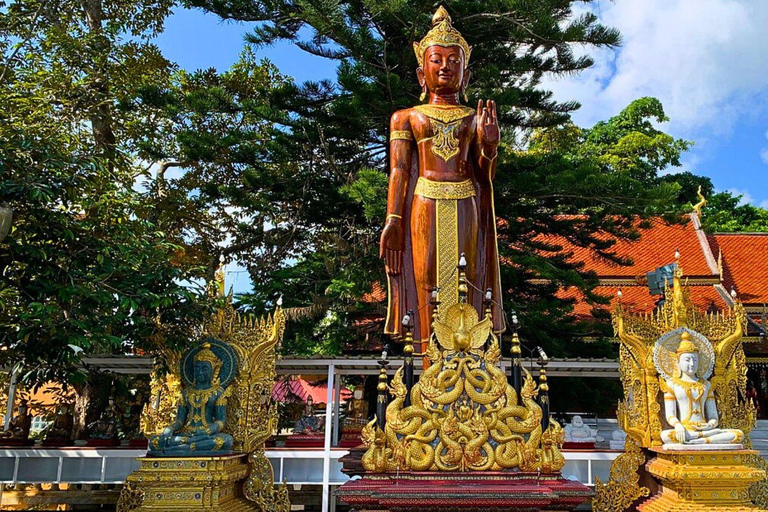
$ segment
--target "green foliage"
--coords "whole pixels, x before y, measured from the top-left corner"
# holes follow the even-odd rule
[[[300,168],[289,161],[288,155],[281,156],[285,163],[273,161],[283,150],[278,140],[284,136],[275,126],[273,118],[285,121],[285,116],[270,106],[269,95],[275,86],[287,82],[268,61],[257,62],[252,51],[247,46],[231,69],[220,74],[211,69],[193,72],[177,71],[167,81],[144,85],[131,102],[122,104],[124,111],[136,113],[136,122],[132,125],[135,154],[143,160],[156,163],[156,171],[145,173],[145,183],[159,216],[157,220],[172,240],[185,247],[184,260],[206,266],[208,279],[212,279],[221,257],[246,261],[256,277],[260,269],[273,266],[292,256],[296,245],[306,241],[294,220],[299,213],[314,207],[310,198],[312,184],[304,183]]]
[[[502,284],[508,289],[511,306],[522,312],[524,338],[532,345],[540,345],[556,356],[574,356],[583,354],[572,341],[574,334],[600,334],[601,327],[592,322],[580,323],[569,317],[574,300],[555,296],[558,289],[576,287],[589,303],[598,305],[607,303],[607,299],[592,292],[597,283],[597,276],[583,271],[583,263],[569,261],[572,253],[563,249],[561,241],[589,249],[604,259],[621,264],[630,262],[614,251],[616,238],[636,239],[639,235],[635,222],[636,217],[672,213],[680,209],[675,204],[680,187],[677,183],[661,181],[657,174],[668,166],[679,165],[680,154],[688,147],[685,141],[677,140],[654,128],[652,122],[666,119],[661,106],[655,99],[643,98],[633,102],[618,115],[591,128],[579,128],[569,123],[533,132],[528,152],[502,153],[494,186],[497,216],[515,220],[498,227],[499,238],[511,242],[499,245],[501,254],[516,264],[503,269]]]
[[[715,194],[707,199],[707,205],[703,211],[702,223],[705,230],[710,233],[717,232],[768,232],[768,210],[742,201],[742,195],[735,196],[728,191]]]
[[[0,252],[4,286],[9,298],[0,314],[0,365],[23,369],[27,382],[40,383],[53,379],[67,382],[84,354],[122,352],[127,345],[146,350],[156,348],[160,342],[178,346],[186,343],[195,319],[200,320],[204,311],[192,290],[178,283],[189,275],[169,263],[176,249],[154,225],[136,214],[142,207],[137,192],[119,186],[125,177],[107,169],[103,159],[78,156],[67,125],[57,127],[50,116],[44,125],[45,138],[28,121],[5,125],[0,130],[0,197],[14,208],[14,225]],[[35,115],[46,107],[35,99],[27,100]],[[7,94],[0,102],[6,109],[16,98]],[[18,108],[12,112],[17,116],[23,114]]]
[[[356,203],[361,204],[366,220],[372,222],[381,222],[386,215],[387,176],[375,169],[361,169],[358,173],[355,181],[348,185],[343,185],[340,190],[343,194]]]
[[[202,275],[194,265],[180,266],[173,264],[180,249],[153,220],[157,212],[133,186],[142,166],[136,163],[130,144],[135,114],[118,107],[144,85],[166,79],[172,67],[147,40],[161,28],[172,2],[65,2],[10,2],[0,15],[0,48],[3,58],[0,85],[0,200],[14,209],[13,231],[0,246],[0,271],[4,277],[0,313],[0,366],[18,368],[29,385],[53,379],[74,385],[85,381],[79,365],[82,355],[156,349],[162,345],[181,347],[188,343],[208,308],[201,290],[180,284]]]

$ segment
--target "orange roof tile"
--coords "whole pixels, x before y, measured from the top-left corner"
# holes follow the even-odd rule
[[[600,286],[596,287],[593,291],[597,294],[611,299],[610,305],[594,304],[588,303],[580,290],[574,287],[558,291],[556,295],[560,298],[567,299],[576,299],[573,315],[582,320],[592,319],[592,309],[612,310],[618,300],[617,294],[619,287],[615,286]],[[651,312],[660,296],[652,296],[646,286],[621,287],[622,295],[621,302],[628,311],[640,313]],[[703,310],[724,310],[729,307],[724,300],[712,285],[702,285],[700,286],[691,286],[691,298],[694,304]]]
[[[363,294],[362,301],[366,303],[376,303],[383,302],[387,297],[387,291],[378,280],[371,284],[371,291]]]
[[[722,250],[723,278],[723,284],[729,292],[733,286],[744,304],[759,304],[768,303],[768,248],[768,233],[735,233],[733,234],[715,234],[708,237],[710,243],[715,254]]]
[[[602,278],[633,278],[644,274],[666,264],[674,262],[674,255],[677,249],[681,254],[680,263],[686,276],[711,276],[716,274],[710,266],[693,222],[689,221],[684,224],[669,224],[659,218],[649,219],[651,226],[647,228],[639,228],[641,235],[638,240],[617,240],[615,244],[609,251],[622,258],[631,259],[632,265],[621,265],[609,260],[597,253],[594,249],[576,246],[565,238],[557,236],[547,236],[543,238],[547,243],[562,246],[561,252],[572,252],[570,262],[582,261],[586,265],[582,270],[595,272]],[[603,239],[611,239],[608,233],[599,236]],[[637,226],[641,225],[638,219]]]

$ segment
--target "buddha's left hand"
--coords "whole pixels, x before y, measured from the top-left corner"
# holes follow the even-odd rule
[[[477,108],[477,120],[476,129],[478,141],[485,156],[492,159],[496,154],[500,138],[500,131],[497,123],[496,108],[495,100],[487,100],[486,105],[483,107],[483,100],[479,100]]]

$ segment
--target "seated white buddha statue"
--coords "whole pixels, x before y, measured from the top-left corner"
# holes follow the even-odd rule
[[[580,415],[574,415],[570,423],[564,427],[565,441],[571,443],[593,443],[602,441],[604,439],[597,435],[597,429],[593,429],[586,425]]]
[[[666,420],[674,428],[662,431],[661,436],[664,443],[664,449],[679,449],[681,445],[726,445],[720,449],[733,449],[742,447],[738,444],[743,438],[743,432],[736,429],[718,429],[718,414],[714,392],[709,381],[697,375],[699,364],[699,348],[692,342],[690,333],[683,331],[681,335],[681,341],[676,352],[678,375],[661,381],[664,394]]]

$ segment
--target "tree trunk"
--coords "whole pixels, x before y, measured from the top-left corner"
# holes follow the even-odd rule
[[[89,373],[86,384],[75,386],[75,399],[74,426],[73,439],[87,439],[89,434],[87,426],[97,420],[102,411],[108,407],[108,401],[113,385],[112,375],[100,373]]]
[[[111,53],[110,42],[108,38],[104,36],[102,23],[104,17],[102,0],[83,0],[82,4],[85,12],[87,25],[91,34],[98,42],[94,59],[95,66],[91,75],[89,87],[93,93],[93,97],[97,99],[96,104],[91,106],[89,116],[96,149],[106,157],[110,171],[116,166],[116,138],[113,127],[113,121],[111,113],[111,106],[110,89],[107,77],[102,72],[108,66],[107,59]]]

